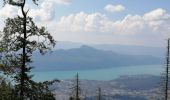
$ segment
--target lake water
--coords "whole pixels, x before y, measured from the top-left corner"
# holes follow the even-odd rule
[[[55,71],[39,72],[33,72],[35,76],[32,78],[36,81],[42,81],[56,79],[61,79],[59,80],[68,79],[73,79],[75,77],[76,73],[80,73],[79,74],[80,79],[99,80],[111,80],[119,77],[123,75],[140,75],[147,74],[152,75],[156,75],[160,76],[164,69],[163,65],[142,65],[140,66],[133,66],[119,67],[103,69],[91,70],[82,70],[66,71]]]

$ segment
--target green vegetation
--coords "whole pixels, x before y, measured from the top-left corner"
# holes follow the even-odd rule
[[[31,57],[35,51],[39,51],[39,53],[43,55],[44,54],[49,51],[55,46],[56,42],[53,38],[48,31],[46,31],[45,27],[37,27],[32,18],[28,16],[29,10],[27,11],[23,8],[25,8],[26,0],[3,0],[4,4],[8,4],[19,7],[21,11],[22,16],[18,16],[13,18],[7,18],[5,22],[5,26],[0,37],[0,74],[2,74],[0,77],[0,100],[55,100],[55,97],[51,90],[49,89],[49,85],[51,85],[55,82],[60,82],[59,80],[55,80],[42,82],[36,82],[32,79],[33,75],[29,74],[31,73],[33,67],[29,65],[33,62]],[[72,88],[72,93],[69,99],[72,100],[83,100],[83,97],[81,96],[82,92],[80,85],[80,82],[78,73],[77,73],[75,81]],[[168,47],[166,68],[165,79],[163,83],[166,83],[162,86],[164,86],[164,100],[168,100],[169,82],[169,45],[170,41],[168,38]],[[88,53],[82,56],[86,56],[89,60],[86,60],[91,62],[92,59],[91,54],[95,54],[97,57],[102,56],[106,55],[105,54],[95,50],[96,49],[92,49],[92,53],[90,54]],[[102,100],[102,97],[101,88],[98,88],[97,100]],[[116,59],[119,57],[114,58],[116,63],[117,60],[121,60],[125,58],[129,59],[129,57],[120,57],[120,59]],[[103,57],[103,60],[99,59],[98,61],[104,61],[106,65],[110,63],[105,61],[107,57]],[[107,55],[117,55],[110,52],[108,52]],[[37,0],[31,0],[33,1],[36,5],[38,0]],[[83,47],[90,51],[91,51],[91,47],[90,50],[89,47]],[[112,62],[114,60],[112,59],[108,59]],[[142,60],[140,59],[135,61],[137,62]],[[81,61],[85,61],[84,59]],[[87,62],[85,62],[86,66]],[[9,77],[9,81],[8,79],[7,77]],[[128,60],[127,65],[129,62]]]
[[[1,76],[0,77],[0,92],[1,90],[0,95],[0,100],[19,100],[19,98],[16,94],[15,89],[14,91],[14,86],[13,88],[11,84],[8,80],[7,82],[7,79]]]
[[[48,31],[43,27],[40,27],[36,26],[31,17],[28,16],[29,11],[25,11],[25,6],[26,0],[17,0],[19,1],[11,0],[3,0],[5,4],[9,4],[14,6],[18,6],[21,10],[22,14],[22,16],[18,16],[14,18],[7,18],[5,22],[5,26],[3,30],[0,39],[1,37],[0,46],[0,69],[3,73],[4,75],[8,75],[14,84],[12,86],[10,82],[7,82],[5,78],[1,78],[0,81],[1,82],[0,87],[1,91],[1,96],[2,100],[18,100],[16,99],[23,100],[29,99],[32,100],[55,100],[54,96],[50,90],[49,90],[48,86],[57,81],[58,83],[58,80],[42,82],[36,82],[32,80],[33,75],[28,74],[30,73],[32,68],[30,64],[32,61],[31,55],[32,57],[33,52],[39,50],[40,54],[44,54],[48,51],[52,49],[51,48],[55,46],[55,41]],[[37,0],[32,0],[35,5]]]

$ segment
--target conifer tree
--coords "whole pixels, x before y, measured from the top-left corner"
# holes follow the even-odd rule
[[[3,76],[0,76],[0,100],[19,100],[19,97],[16,95],[14,94],[16,94],[14,89],[9,80],[6,80],[8,79],[3,77]]]
[[[5,4],[9,4],[15,6],[20,7],[22,14],[22,16],[18,16],[14,18],[8,18],[5,23],[5,26],[3,30],[1,39],[0,44],[0,51],[1,55],[0,60],[1,68],[5,73],[6,74],[11,74],[15,79],[15,83],[19,83],[16,86],[17,94],[18,92],[21,100],[22,100],[30,98],[36,91],[33,90],[36,86],[39,90],[39,87],[37,87],[41,84],[35,82],[31,79],[33,75],[30,75],[29,72],[31,72],[32,67],[30,65],[31,61],[32,63],[31,57],[33,53],[33,52],[39,50],[40,54],[44,54],[53,47],[55,46],[55,41],[48,31],[45,30],[45,27],[39,27],[35,25],[32,18],[28,16],[29,10],[25,11],[24,7],[25,9],[26,0],[3,0]],[[39,0],[32,0],[34,4]],[[35,100],[39,100],[37,99],[32,99]]]

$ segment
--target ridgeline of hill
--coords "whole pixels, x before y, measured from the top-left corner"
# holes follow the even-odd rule
[[[148,55],[133,55],[119,54],[112,51],[108,51],[97,49],[94,48],[89,46],[84,45],[79,48],[74,48],[66,50],[63,49],[57,50],[49,54],[44,55],[42,56],[38,54],[34,54],[33,59],[33,65],[35,68],[35,70],[41,70],[39,71],[50,70],[84,70],[105,68],[120,67],[130,66],[139,65],[147,65],[158,64],[162,64],[162,59]]]

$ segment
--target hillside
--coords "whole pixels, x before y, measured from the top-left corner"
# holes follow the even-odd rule
[[[145,46],[135,45],[124,45],[120,44],[122,45],[118,44],[87,44],[90,46],[94,48],[104,50],[108,50],[121,54],[136,55],[151,55],[157,57],[163,58],[165,54],[166,49],[165,47],[167,46],[158,47]],[[82,46],[83,45],[85,44],[73,42],[68,42],[60,41],[58,42],[57,43],[57,44],[55,48],[55,50],[64,49],[66,50],[74,48],[78,48]]]
[[[38,70],[78,70],[97,69],[102,68],[121,67],[137,65],[144,65],[157,64],[161,64],[162,62],[162,60],[158,58],[152,56],[146,55],[133,55],[119,54],[112,51],[106,51],[94,48],[84,45],[79,48],[75,48],[67,50],[62,50],[64,49],[57,50],[49,54],[44,55],[42,56],[38,54],[34,54],[33,59],[33,66],[35,66],[35,69]]]
[[[80,86],[82,90],[82,97],[83,99],[85,93],[86,95],[86,100],[96,100],[97,89],[100,87],[102,91],[102,99],[105,100],[127,100],[156,100],[157,96],[156,94],[158,90],[157,91],[157,86],[158,86],[160,82],[160,78],[159,76],[145,75],[135,75],[133,76],[122,76],[114,80],[106,81],[88,80],[80,80]],[[71,91],[72,91],[70,87],[72,87],[74,80],[62,80],[61,83],[57,83],[52,86],[51,89],[55,91],[54,92],[56,95],[56,99],[63,100],[68,100],[68,98],[70,95]],[[144,82],[146,82],[146,84],[140,84]]]

